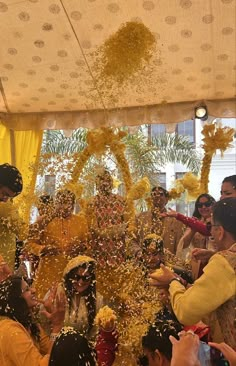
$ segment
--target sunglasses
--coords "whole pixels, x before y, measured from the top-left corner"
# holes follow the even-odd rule
[[[203,206],[208,207],[212,206],[212,202],[208,201],[209,202],[199,203],[201,202],[196,203],[196,207],[198,208],[202,208]]]
[[[80,275],[76,274],[72,279],[72,281],[78,281],[82,280],[83,282],[87,282],[91,280],[92,276],[90,275]]]

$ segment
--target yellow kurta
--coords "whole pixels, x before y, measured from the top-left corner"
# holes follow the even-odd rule
[[[200,278],[196,280],[193,286],[186,290],[179,282],[175,281],[171,282],[170,287],[171,302],[175,315],[182,324],[187,325],[191,325],[196,323],[209,314],[226,306],[228,307],[228,302],[235,301],[236,295],[236,277],[235,270],[226,258],[219,252],[211,257],[210,261],[204,268],[204,273]],[[222,319],[218,319],[221,324],[223,323],[221,329],[225,342],[235,348],[236,346],[236,332],[234,324],[234,314],[229,314],[225,310],[225,321],[222,322]],[[228,337],[225,331],[230,329],[232,334]],[[231,255],[236,257],[236,251]],[[230,324],[227,324],[227,319],[230,319]]]
[[[49,224],[44,231],[42,241],[42,245],[34,243],[28,243],[27,250],[33,254],[39,256],[41,251],[45,247],[52,247],[57,249],[58,253],[54,255],[46,254],[40,258],[40,261],[35,280],[34,285],[37,291],[38,297],[42,299],[54,282],[59,282],[62,278],[62,274],[65,267],[70,259],[75,256],[82,253],[80,246],[81,244],[85,244],[87,239],[88,231],[87,221],[84,215],[82,213],[78,215],[72,215],[67,218],[54,218]],[[77,246],[79,252],[75,252]]]
[[[47,366],[49,361],[49,355],[43,356],[35,345],[30,335],[24,327],[19,323],[8,318],[2,318],[0,321],[0,366]]]

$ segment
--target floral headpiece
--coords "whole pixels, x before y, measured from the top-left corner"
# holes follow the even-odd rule
[[[63,277],[65,277],[69,272],[75,268],[83,265],[84,264],[88,263],[92,263],[96,264],[96,261],[92,258],[84,255],[80,255],[70,260],[65,268],[63,273]]]

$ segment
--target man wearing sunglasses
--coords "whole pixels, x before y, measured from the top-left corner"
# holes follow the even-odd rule
[[[141,249],[143,246],[143,242],[145,237],[150,233],[158,235],[162,237],[164,244],[164,248],[169,250],[171,253],[176,254],[177,245],[184,232],[184,225],[180,222],[176,220],[172,217],[164,217],[161,215],[167,211],[166,206],[168,202],[169,198],[169,194],[167,190],[160,186],[152,188],[151,194],[152,206],[150,210],[142,213],[138,215],[137,220],[137,241]]]
[[[185,288],[174,274],[165,267],[162,267],[164,273],[161,277],[154,274],[149,275],[155,280],[155,285],[161,287],[169,286],[172,307],[176,316],[181,323],[185,325],[195,324],[208,314],[215,311],[220,326],[224,341],[233,348],[236,349],[236,332],[235,319],[236,297],[236,201],[236,197],[227,198],[217,202],[213,207],[213,212],[211,226],[211,232],[217,247],[217,251],[211,258],[209,262],[204,268],[202,276],[196,280],[192,287],[188,289]]]

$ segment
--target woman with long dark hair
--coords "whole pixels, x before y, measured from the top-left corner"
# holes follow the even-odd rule
[[[96,365],[90,360],[94,359],[93,346],[97,352],[97,365],[110,366],[114,362],[118,336],[115,327],[115,323],[112,319],[108,320],[105,326],[97,322],[96,316],[99,311],[104,306],[103,298],[96,289],[96,282],[95,269],[96,263],[94,259],[90,257],[81,255],[70,260],[65,269],[63,275],[63,283],[59,284],[56,290],[57,294],[65,293],[66,299],[66,307],[64,323],[65,326],[60,333],[56,336],[56,340],[50,360],[50,366],[62,366],[61,359],[72,360],[72,365],[76,364],[76,360],[80,360],[78,366],[91,365]],[[47,299],[45,299],[44,305],[50,304],[53,300],[49,294]],[[92,347],[88,344],[88,340],[92,341]],[[74,351],[80,344],[81,349]],[[62,348],[68,343],[69,347]],[[93,325],[97,323],[97,326]],[[96,335],[98,329],[98,335]]]
[[[44,333],[40,326],[34,322],[32,312],[33,309],[38,303],[35,292],[22,277],[16,276],[11,276],[0,283],[0,366],[30,366],[47,365],[52,342]],[[63,310],[59,317],[59,310],[56,317],[51,316],[52,324],[52,332],[60,332],[63,315]]]
[[[78,330],[89,339],[95,338],[96,330],[94,323],[95,317],[97,313],[104,305],[103,297],[96,289],[96,281],[95,270],[96,262],[93,258],[83,255],[79,255],[69,261],[63,273],[63,281],[51,289],[46,295],[44,299],[44,307],[50,312],[56,297],[64,294],[66,298],[66,306],[64,322],[64,326],[71,326]]]
[[[215,199],[210,195],[206,193],[200,195],[197,199],[195,203],[195,207],[194,209],[193,216],[199,220],[207,224],[210,220],[212,211],[212,207],[215,203]],[[178,253],[180,249],[184,249],[189,247],[190,245],[195,248],[200,248],[207,249],[209,242],[209,238],[197,232],[192,228],[187,228],[178,245],[177,252]]]
[[[171,209],[162,216],[167,216],[174,217],[178,220],[184,223],[188,227],[180,240],[178,244],[176,255],[181,258],[185,259],[186,253],[186,249],[189,249],[190,245],[195,248],[206,249],[209,243],[212,250],[213,245],[209,237],[211,236],[210,227],[210,219],[213,205],[216,201],[210,194],[204,193],[199,196],[196,201],[194,210],[193,214],[191,218],[181,214]]]
[[[95,260],[87,256],[77,256],[70,261],[66,267],[63,274],[63,286],[67,300],[67,304],[65,318],[65,325],[73,326],[84,334],[90,337],[93,327],[96,314],[100,308],[104,305],[103,298],[96,290],[95,264]]]

